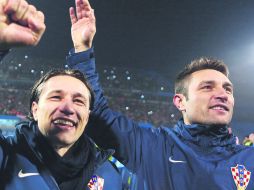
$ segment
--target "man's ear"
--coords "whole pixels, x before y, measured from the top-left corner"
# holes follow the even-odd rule
[[[182,94],[175,94],[173,98],[173,102],[177,109],[182,112],[183,111],[185,111],[185,107],[186,97]]]
[[[34,101],[32,104],[31,109],[34,120],[37,121],[37,113],[38,107],[38,103]]]

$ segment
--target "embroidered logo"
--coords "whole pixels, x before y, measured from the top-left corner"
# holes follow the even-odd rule
[[[89,190],[103,190],[104,183],[104,179],[96,175],[94,175],[90,180],[88,184]]]
[[[39,175],[39,173],[25,173],[21,170],[23,169],[21,169],[18,174],[19,179],[20,178],[23,178],[33,176]]]
[[[234,181],[237,187],[237,190],[245,190],[247,187],[249,183],[251,175],[251,172],[246,169],[244,165],[240,165],[238,163],[236,167],[231,167],[231,170]]]
[[[186,163],[186,161],[178,160],[174,160],[171,155],[169,158],[169,162],[174,163]]]

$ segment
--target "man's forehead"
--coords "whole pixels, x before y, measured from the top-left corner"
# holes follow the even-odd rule
[[[200,70],[195,72],[191,74],[190,79],[190,81],[196,83],[194,84],[198,84],[202,82],[215,82],[226,83],[233,86],[232,83],[227,76],[220,72],[216,70],[210,69],[203,69],[205,70]]]
[[[65,75],[61,75],[59,76],[55,76],[47,80],[43,86],[42,87],[42,94],[43,92],[43,91],[48,93],[55,92],[59,92],[57,93],[63,92],[67,92],[67,91],[75,93],[85,94],[89,93],[89,91],[85,84],[80,80],[74,77]]]

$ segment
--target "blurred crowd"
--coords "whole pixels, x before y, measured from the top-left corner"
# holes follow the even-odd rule
[[[180,114],[172,103],[173,89],[173,85],[167,77],[160,73],[160,74],[153,71],[137,70],[135,69],[104,66],[97,68],[100,76],[101,85],[103,86],[104,92],[109,101],[110,106],[114,110],[121,112],[133,119],[140,122],[144,123],[144,126],[150,127],[149,122],[155,126],[172,126],[179,119]],[[24,54],[23,58],[17,57],[19,58],[7,58],[5,62],[1,62],[0,67],[0,115],[14,115],[22,118],[26,117],[29,111],[28,109],[31,86],[40,76],[52,68],[50,65],[54,65],[56,68],[62,66],[55,64],[60,60],[50,60],[33,59]],[[254,146],[254,133],[246,135],[242,142],[238,142],[248,146]]]
[[[98,71],[100,75],[100,80],[104,90],[104,92],[109,101],[110,106],[115,110],[126,114],[137,121],[145,123],[151,123],[157,126],[163,125],[166,126],[172,126],[178,119],[180,115],[174,107],[172,103],[172,96],[173,86],[167,77],[153,71],[149,71],[110,67],[99,67]],[[21,61],[15,58],[7,58],[5,62],[0,64],[0,115],[16,115],[24,117],[28,114],[29,96],[30,89],[35,80],[50,69],[49,65],[55,65],[57,68],[56,61],[49,61],[37,59],[33,59],[26,55],[21,60]],[[48,63],[43,65],[39,63]],[[33,67],[32,65],[37,65]]]

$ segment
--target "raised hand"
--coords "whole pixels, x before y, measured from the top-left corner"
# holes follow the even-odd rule
[[[36,9],[33,5],[29,5],[25,0],[0,0],[0,50],[5,50],[13,47],[20,46],[33,46],[37,45],[41,38],[44,32],[46,27],[44,21],[44,14]]]
[[[91,48],[93,39],[96,32],[96,28],[94,12],[89,3],[88,0],[76,0],[76,13],[74,8],[72,6],[69,11],[71,23],[72,23],[71,32],[73,44],[74,44],[75,52],[79,52],[84,51],[90,48]]]

